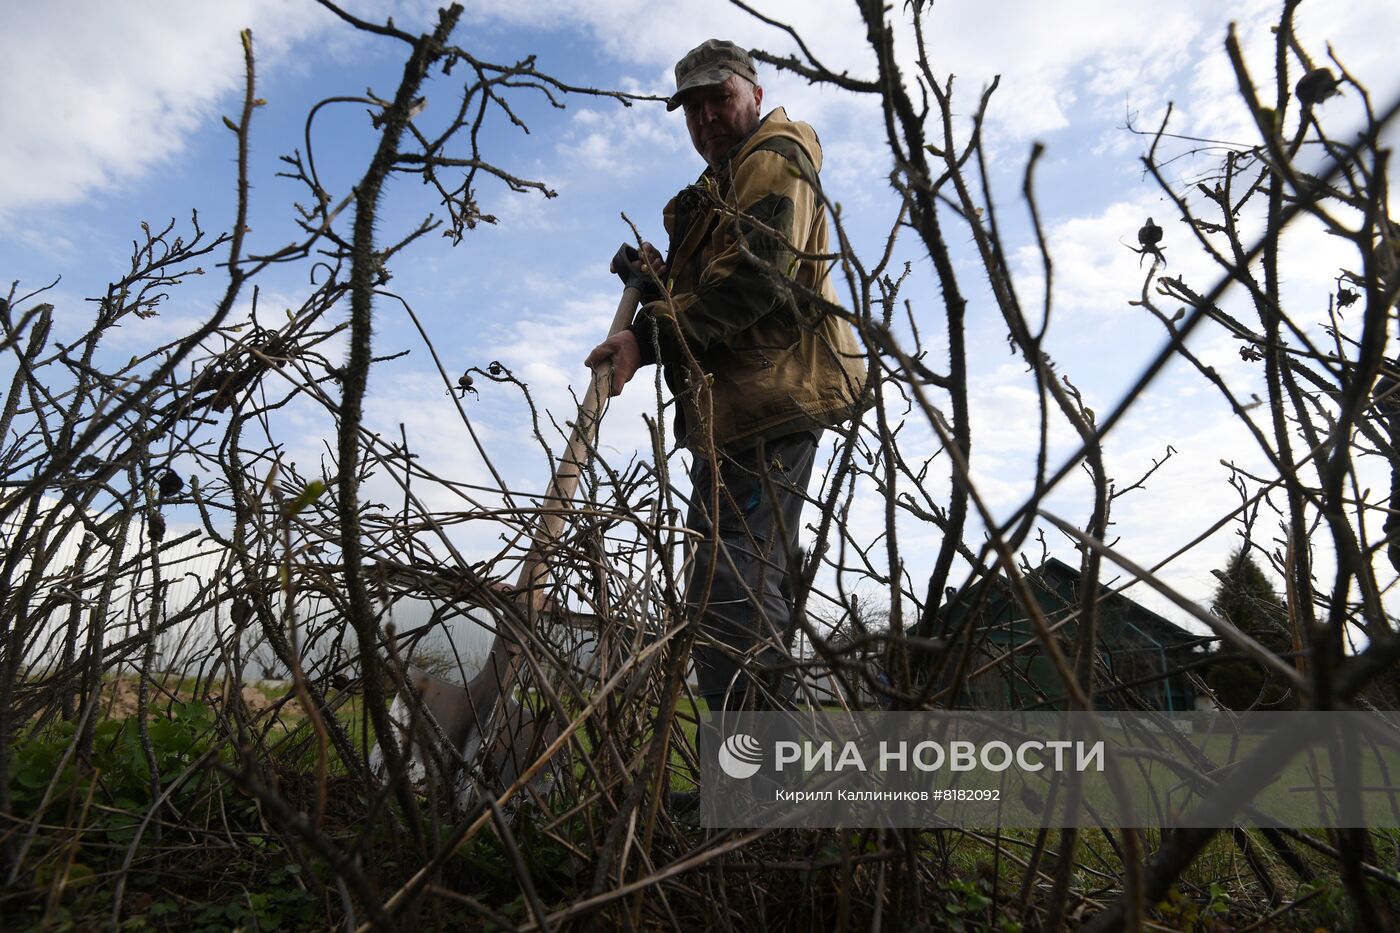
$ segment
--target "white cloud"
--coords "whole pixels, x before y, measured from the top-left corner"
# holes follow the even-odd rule
[[[1141,566],[1150,568],[1190,542],[1201,539],[1158,573],[1162,580],[1193,601],[1208,605],[1215,584],[1211,571],[1223,566],[1243,527],[1240,515],[1203,539],[1213,524],[1237,511],[1242,501],[1229,482],[1230,470],[1220,461],[1227,460],[1255,475],[1274,476],[1243,421],[1231,413],[1215,390],[1186,401],[1170,392],[1159,392],[1145,400],[1124,432],[1111,439],[1107,460],[1120,489],[1128,488],[1171,448],[1175,452],[1144,485],[1114,501],[1112,534],[1123,536],[1118,549]],[[1174,620],[1184,621],[1183,614],[1162,597],[1140,586],[1130,591],[1133,598]],[[1277,530],[1277,517],[1265,507],[1255,529],[1255,540],[1268,540]],[[1267,412],[1252,411],[1254,420],[1267,419]]]
[[[1373,92],[1375,101],[1389,102],[1400,89],[1400,77],[1387,44],[1374,39],[1400,32],[1400,9],[1393,4],[1377,4],[1356,0],[1341,0],[1325,5],[1301,5],[1294,18],[1295,32],[1314,65],[1329,65],[1326,46],[1331,42],[1347,69]],[[1224,50],[1224,29],[1217,35],[1203,34],[1189,87],[1189,100],[1173,130],[1209,138],[1255,141],[1259,133],[1239,97],[1239,81]],[[1252,0],[1234,14],[1237,38],[1251,81],[1263,106],[1272,107],[1277,95],[1274,66],[1277,23],[1280,5],[1272,0]],[[1331,101],[1321,111],[1326,124],[1342,139],[1361,126],[1360,100],[1350,91]],[[1288,93],[1304,71],[1297,60],[1289,56]],[[1285,131],[1291,133],[1299,113],[1295,101],[1290,101],[1291,118]]]
[[[1120,114],[1125,97],[1136,99],[1146,90],[1156,94],[1162,80],[1186,63],[1182,50],[1204,26],[1211,6],[1201,2],[1150,6],[1095,0],[1049,4],[1026,1],[999,4],[996,17],[970,4],[935,6],[926,26],[934,76],[956,75],[969,111],[975,93],[999,74],[1002,84],[989,115],[995,127],[1007,138],[1025,140],[1069,125],[1069,113],[1084,93],[1097,106]]]
[[[237,33],[244,27],[252,28],[260,68],[274,64],[296,43],[330,22],[314,5],[288,5],[268,0],[246,0],[216,4],[193,4],[175,1],[143,3],[137,16],[130,5],[90,1],[60,4],[20,4],[7,11],[5,29],[0,35],[0,84],[6,88],[5,133],[0,138],[0,211],[50,203],[70,204],[95,191],[135,178],[181,154],[190,133],[216,115],[219,106],[232,106],[228,96],[243,85],[243,54]]]
[[[571,125],[557,148],[570,164],[615,176],[635,175],[640,167],[660,158],[671,159],[690,158],[692,150],[683,119],[654,104],[620,108],[586,107],[573,112]]]
[[[138,17],[128,7],[91,1],[60,6],[22,5],[13,11],[0,42],[0,77],[13,92],[7,97],[7,132],[0,146],[0,209],[43,203],[71,203],[87,194],[134,178],[180,155],[189,134],[235,102],[242,71],[237,29],[253,27],[261,67],[305,68],[304,60],[287,55],[315,35],[320,45],[351,42],[342,28],[320,37],[335,20],[314,5],[245,0],[212,6],[172,2],[144,4]],[[995,18],[967,4],[938,5],[926,20],[932,72],[939,79],[956,74],[966,114],[979,88],[1000,73],[1003,87],[990,114],[995,132],[1003,139],[1021,140],[1069,126],[1070,113],[1081,99],[1091,101],[1099,116],[1116,116],[1123,108],[1158,113],[1175,78],[1184,75],[1192,82],[1186,107],[1191,131],[1249,133],[1234,97],[1234,79],[1220,51],[1223,26],[1219,9],[1203,0],[1167,8],[1089,0],[1052,4],[1023,1],[1004,3]],[[704,34],[722,35],[785,55],[797,50],[786,34],[734,8],[690,0],[661,4],[630,0],[601,4],[574,0],[524,4],[497,2],[474,5],[466,14],[467,23],[546,30],[585,29],[601,50],[627,69],[619,79],[636,90],[666,92],[673,62]],[[1397,84],[1388,51],[1366,38],[1400,28],[1400,13],[1357,1],[1300,10],[1299,28],[1320,59],[1322,34],[1334,39],[1346,62],[1383,97]],[[875,66],[853,3],[764,3],[764,14],[795,26],[825,65],[869,79]],[[810,88],[800,78],[764,69],[772,104],[788,104],[794,115],[817,125],[848,162],[852,145],[864,139],[870,156],[884,160],[878,123],[851,120],[841,111],[870,111],[866,101]],[[685,134],[646,107],[609,116],[628,121],[624,135],[605,124],[570,141],[587,164],[618,164],[618,136],[671,150]],[[1259,0],[1236,12],[1250,61],[1268,62],[1275,2]],[[429,26],[433,3],[403,3],[394,8],[402,27]],[[916,74],[910,26],[900,22],[898,46],[906,79]],[[375,6],[358,12],[375,19],[385,12]]]
[[[1053,316],[1079,322],[1087,315],[1124,315],[1133,313],[1127,302],[1138,299],[1152,258],[1138,255],[1138,231],[1149,217],[1164,230],[1163,251],[1169,265],[1158,270],[1158,275],[1185,275],[1188,282],[1212,281],[1210,263],[1201,255],[1188,228],[1170,216],[1171,207],[1150,196],[1111,204],[1094,216],[1069,216],[1050,225],[1045,232],[1053,263]],[[1015,251],[1014,267],[1023,300],[1041,302],[1044,289],[1044,274],[1039,247],[1027,244]]]

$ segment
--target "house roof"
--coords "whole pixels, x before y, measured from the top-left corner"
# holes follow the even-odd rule
[[[1124,595],[1100,583],[1098,589],[1100,604],[1132,612],[1132,623],[1159,641],[1174,643],[1197,641],[1199,636],[1165,618]],[[1080,570],[1055,557],[1050,557],[1037,569],[1043,576],[1049,571],[1056,571],[1077,585],[1081,578]]]
[[[1098,589],[1100,608],[1110,610],[1104,617],[1132,626],[1144,636],[1162,645],[1172,646],[1200,641],[1199,636],[1183,628],[1122,594],[1100,583]],[[1056,581],[1070,587],[1078,586],[1082,576],[1080,570],[1055,557],[1050,557],[1034,572],[1046,582],[1046,588],[1037,588],[1037,593],[1044,597],[1055,599],[1065,608],[1073,607],[1075,603],[1062,592]],[[1009,587],[1004,579],[997,579],[995,586],[1002,599],[1010,600]],[[964,590],[954,602],[964,602],[968,591]],[[1017,616],[1013,616],[1013,625],[1021,619]]]

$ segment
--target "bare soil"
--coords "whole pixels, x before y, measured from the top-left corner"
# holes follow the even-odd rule
[[[123,676],[115,679],[104,685],[103,691],[104,713],[109,718],[124,718],[136,715],[139,708],[139,681],[137,677]],[[152,708],[162,709],[173,699],[182,702],[202,699],[215,706],[221,706],[225,701],[222,693],[216,692],[198,698],[190,688],[179,686],[148,687],[148,701]],[[265,712],[273,706],[276,698],[271,698],[258,687],[244,684],[240,690],[240,698],[249,712],[255,715]],[[300,715],[300,706],[296,699],[291,699],[282,709],[282,715]]]

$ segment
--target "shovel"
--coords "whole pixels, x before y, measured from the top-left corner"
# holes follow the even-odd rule
[[[470,764],[484,752],[487,760],[510,749],[515,760],[521,760],[529,749],[540,750],[553,738],[539,733],[552,717],[525,714],[511,695],[524,661],[521,640],[497,632],[482,671],[462,688],[410,668],[409,675],[427,712],[443,727],[443,733]],[[605,364],[593,369],[590,384],[579,406],[567,448],[557,462],[529,548],[513,590],[522,601],[527,626],[532,630],[545,608],[548,577],[548,555],[565,528],[572,499],[596,438],[598,426],[609,402],[613,365]],[[609,331],[611,337],[631,324],[646,278],[635,272],[628,278]],[[637,251],[625,245],[613,260],[613,269],[629,269]],[[401,708],[409,699],[400,695],[394,705]],[[416,761],[417,751],[409,741],[410,754]],[[410,717],[401,714],[396,721],[406,723]]]

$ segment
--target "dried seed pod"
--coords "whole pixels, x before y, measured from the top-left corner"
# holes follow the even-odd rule
[[[157,478],[158,489],[162,498],[169,498],[179,493],[184,488],[184,480],[172,470],[166,469]]]
[[[1140,245],[1149,249],[1156,246],[1161,240],[1163,235],[1163,231],[1161,227],[1156,224],[1150,216],[1145,223],[1138,231],[1138,237]]]
[[[1340,93],[1337,79],[1329,68],[1319,67],[1308,72],[1295,84],[1295,93],[1301,103],[1306,106],[1315,106]]]
[[[1138,232],[1138,240],[1141,247],[1136,251],[1141,258],[1151,254],[1154,260],[1165,264],[1165,258],[1162,253],[1163,248],[1160,244],[1163,237],[1163,231],[1150,216]]]

